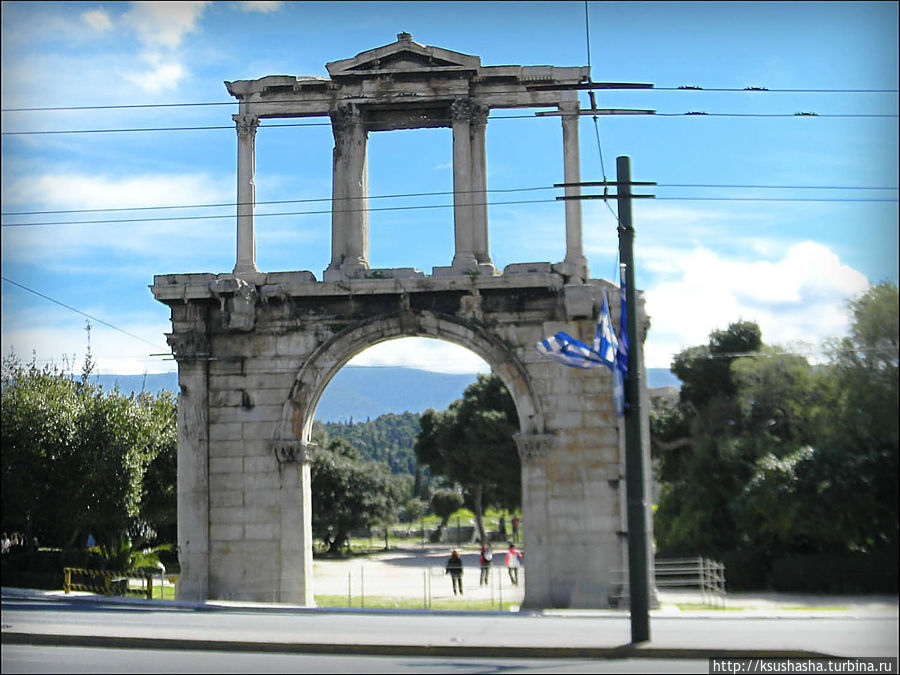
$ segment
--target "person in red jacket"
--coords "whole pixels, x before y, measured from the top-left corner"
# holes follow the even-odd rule
[[[514,544],[511,541],[506,556],[506,564],[511,582],[515,585],[518,585],[518,571],[521,565],[522,555],[516,548]]]

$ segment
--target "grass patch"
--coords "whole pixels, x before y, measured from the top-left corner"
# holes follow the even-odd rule
[[[462,598],[454,599],[437,599],[433,600],[430,607],[425,607],[422,599],[384,596],[378,596],[366,597],[364,607],[358,597],[353,599],[352,605],[348,604],[346,595],[317,595],[315,597],[316,606],[322,608],[384,609],[419,609],[469,611],[500,611],[500,603],[485,599],[477,600],[470,600]],[[511,611],[513,607],[518,607],[518,603],[504,602],[502,611]]]

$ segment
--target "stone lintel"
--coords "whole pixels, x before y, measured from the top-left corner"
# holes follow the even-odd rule
[[[453,275],[427,277],[410,268],[382,271],[390,278],[378,278],[380,270],[367,270],[367,276],[376,278],[337,279],[317,283],[310,272],[267,273],[264,285],[255,287],[261,298],[265,300],[273,298],[357,295],[374,295],[449,291],[494,290],[540,288],[559,290],[563,288],[563,277],[553,272],[545,272],[539,263],[535,271],[517,269],[513,273],[501,275],[491,274],[470,275],[457,273]],[[202,274],[158,275],[150,288],[155,298],[164,304],[175,305],[191,301],[212,300],[217,297],[209,286],[217,281],[216,275]],[[494,268],[486,264],[485,270]],[[234,275],[222,275],[234,279]]]

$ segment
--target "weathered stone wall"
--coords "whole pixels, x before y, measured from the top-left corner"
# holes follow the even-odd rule
[[[501,276],[353,280],[318,284],[304,273],[261,274],[254,284],[228,275],[158,275],[152,292],[172,309],[173,332],[168,336],[179,364],[179,541],[182,559],[181,599],[221,598],[313,604],[312,549],[309,461],[314,451],[308,443],[316,405],[329,381],[350,358],[377,342],[404,336],[436,337],[465,346],[484,358],[504,381],[516,402],[521,425],[517,441],[522,460],[523,512],[527,535],[526,607],[607,607],[625,566],[621,433],[613,405],[611,375],[607,369],[578,370],[542,358],[533,347],[537,341],[562,329],[590,344],[605,282],[596,280],[585,286],[567,286],[556,272],[510,272]]]

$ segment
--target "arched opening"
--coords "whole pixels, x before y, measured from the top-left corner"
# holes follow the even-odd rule
[[[405,574],[405,586],[395,586],[393,593],[420,597],[423,575],[440,568],[451,548],[459,548],[468,567],[479,568],[482,542],[498,547],[497,565],[487,570],[481,580],[473,571],[466,581],[468,594],[488,600],[505,581],[499,579],[507,539],[512,537],[522,518],[521,463],[512,435],[524,426],[518,419],[518,409],[533,410],[528,384],[517,373],[515,360],[506,347],[472,331],[471,327],[441,318],[451,325],[429,331],[441,338],[407,337],[410,323],[381,325],[381,339],[373,340],[364,324],[345,330],[341,338],[312,356],[296,380],[307,385],[293,389],[294,415],[304,419],[302,440],[318,444],[311,463],[312,527],[316,556],[326,556],[316,564],[315,594],[321,597],[338,596],[352,606],[365,587],[362,579],[333,558],[349,551],[367,553],[366,571],[369,587],[391,591],[392,583]],[[445,419],[450,416],[449,405],[455,401],[470,413],[478,403],[462,400],[468,385],[474,385],[478,374],[489,375],[492,363],[475,353],[473,345],[505,375],[500,390],[509,391],[506,381],[519,386],[518,402],[510,389],[505,440],[501,446],[489,432],[480,439],[482,444],[454,447],[454,454],[469,453],[463,463],[470,473],[428,471],[437,464],[418,463],[413,446],[419,437],[424,412]],[[388,464],[391,479],[401,486],[400,502],[394,504],[390,522],[379,521],[369,512],[367,524],[348,534],[326,522],[326,518],[363,523],[335,505],[334,491],[346,490],[349,504],[358,511],[379,506],[364,495],[353,494],[359,482],[372,491],[383,489],[377,477],[389,478],[371,462]],[[452,513],[437,512],[433,495],[456,491],[461,500]],[[425,379],[426,397],[414,391],[405,399],[384,393],[417,379]],[[372,398],[391,399],[395,409],[378,416],[360,413]],[[352,382],[358,399],[345,401],[342,409],[334,403]],[[517,601],[525,586],[514,590],[506,580],[506,603]],[[450,592],[445,583],[429,592],[439,599]],[[495,454],[476,463],[477,454],[492,451],[497,443]],[[424,312],[416,317],[419,328],[431,318]],[[346,548],[337,548],[337,536],[345,537]],[[369,464],[364,472],[352,464]],[[369,590],[369,603],[379,593]],[[383,442],[392,433],[394,442]],[[310,397],[303,395],[313,385]]]

